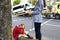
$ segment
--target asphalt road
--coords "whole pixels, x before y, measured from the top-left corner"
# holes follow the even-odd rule
[[[42,23],[41,27],[42,25],[41,29],[42,35],[42,40],[60,40],[60,20],[53,19],[49,19],[43,18]],[[12,16],[12,29],[15,28],[13,27],[22,23],[26,24],[25,25],[25,29],[29,32],[29,34],[35,38],[34,26],[33,25],[32,18],[30,17],[26,17],[16,16]]]

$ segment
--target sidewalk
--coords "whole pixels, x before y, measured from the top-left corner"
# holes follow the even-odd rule
[[[51,39],[44,37],[42,37],[42,40],[51,40]],[[12,40],[13,40],[13,39],[12,38]],[[35,40],[35,39],[34,38],[34,40]]]
[[[52,40],[46,37],[42,36],[42,40]]]
[[[47,37],[42,36],[42,40],[53,40]],[[35,40],[35,37],[34,38]]]

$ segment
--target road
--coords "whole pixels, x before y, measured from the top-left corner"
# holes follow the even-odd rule
[[[42,40],[60,40],[60,20],[53,19],[49,19],[43,18],[42,27],[41,28],[42,36]],[[16,16],[12,16],[12,30],[14,27],[15,26],[20,24],[23,23],[25,24],[25,28],[29,33],[29,34],[35,38],[35,34],[33,25],[32,18],[30,17],[26,17]]]

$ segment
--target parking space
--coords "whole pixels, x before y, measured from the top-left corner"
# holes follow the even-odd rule
[[[48,37],[48,40],[60,40],[60,30],[59,32],[60,28],[60,20],[53,19],[49,19],[51,20],[49,21],[43,25],[42,26],[42,31],[41,29],[43,37],[46,37],[46,40]]]
[[[59,40],[60,38],[59,39],[60,35],[60,30],[59,32],[60,28],[60,20],[53,19],[49,19],[43,18],[43,21],[41,25],[42,25],[41,29],[42,35],[42,40]],[[13,16],[12,19],[12,28],[15,28],[13,27],[22,23],[26,24],[25,25],[25,29],[29,32],[29,34],[35,38],[35,33],[32,20],[31,17],[23,17],[17,16]]]
[[[42,23],[41,31],[42,33],[42,40],[59,40],[60,38],[60,30],[59,32],[60,28],[60,20],[52,19],[47,19],[49,20],[46,19],[44,20],[45,22]],[[32,27],[30,35],[34,36],[35,36],[33,29],[34,30]],[[46,20],[47,21],[45,21],[45,20]],[[34,35],[32,35],[32,34],[33,34]]]

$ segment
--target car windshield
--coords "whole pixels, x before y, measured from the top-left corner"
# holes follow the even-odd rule
[[[14,7],[13,10],[20,9],[20,8],[24,8],[24,5],[19,5],[21,6]]]
[[[55,0],[58,2],[60,2],[60,0]]]
[[[60,9],[60,4],[58,4],[58,9]]]
[[[25,4],[25,6],[30,6],[27,4]]]

